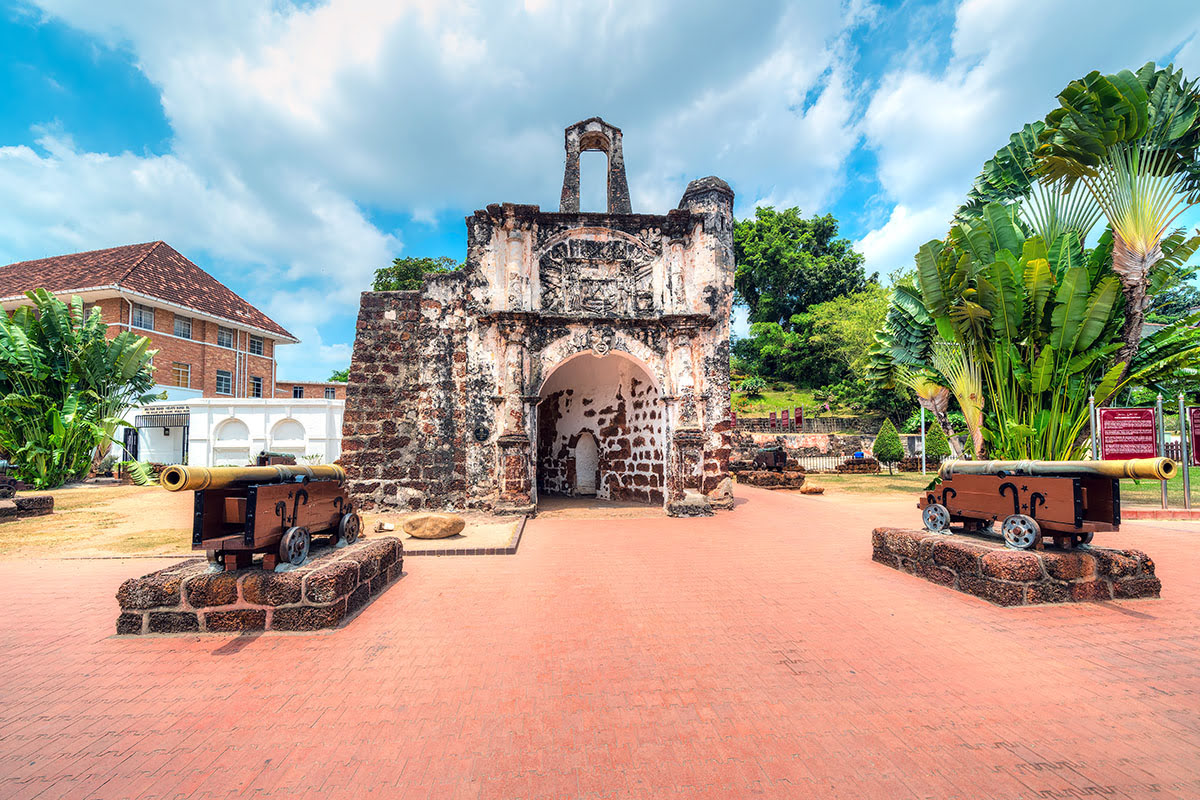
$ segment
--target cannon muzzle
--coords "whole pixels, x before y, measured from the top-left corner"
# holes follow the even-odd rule
[[[159,476],[160,484],[169,491],[201,490],[251,484],[280,483],[302,480],[307,477],[311,480],[336,480],[340,485],[345,479],[345,472],[340,465],[319,465],[315,466],[281,465],[257,467],[199,467],[180,465],[173,465],[164,469]]]
[[[1161,457],[1123,460],[1109,460],[1041,461],[1034,460],[1012,461],[971,461],[954,459],[944,462],[939,471],[940,477],[944,479],[954,475],[1022,475],[1052,477],[1104,477],[1120,479],[1142,479],[1165,480],[1172,478],[1177,472],[1178,467],[1173,460]]]

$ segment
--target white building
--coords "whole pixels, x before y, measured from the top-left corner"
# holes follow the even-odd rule
[[[125,418],[136,427],[126,429],[124,437],[126,456],[118,446],[113,449],[118,459],[130,458],[157,463],[185,463],[196,466],[243,466],[251,463],[258,453],[265,450],[292,454],[298,457],[319,457],[321,464],[339,459],[344,400],[244,398],[173,398],[131,410]]]

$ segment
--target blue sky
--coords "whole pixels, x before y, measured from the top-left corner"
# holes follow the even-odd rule
[[[281,376],[318,380],[349,362],[358,297],[376,268],[398,255],[465,255],[464,216],[492,202],[513,201],[556,208],[562,175],[562,128],[597,113],[622,128],[634,211],[662,213],[675,205],[688,180],[715,173],[732,184],[740,217],[759,204],[835,213],[874,271],[885,274],[907,267],[918,244],[940,235],[981,164],[1023,123],[1043,116],[1064,84],[1092,69],[1111,70],[1170,60],[1200,76],[1200,5],[1192,0],[1157,0],[1151,5],[1105,0],[969,0],[726,2],[621,0],[606,2],[415,0],[213,0],[203,3],[162,0],[0,0],[0,263],[155,239],[167,241],[293,331],[304,343],[279,350]],[[584,206],[600,187],[585,163]]]

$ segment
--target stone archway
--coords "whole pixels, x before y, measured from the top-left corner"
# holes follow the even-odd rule
[[[614,350],[600,357],[586,351],[564,360],[555,366],[541,386],[537,411],[535,466],[538,494],[576,496],[594,494],[595,498],[660,504],[664,502],[666,450],[664,406],[657,383],[634,357]],[[595,488],[579,484],[580,446],[586,459],[589,438],[595,442]]]

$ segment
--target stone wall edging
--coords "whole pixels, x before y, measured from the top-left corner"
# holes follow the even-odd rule
[[[1014,606],[1159,597],[1162,584],[1155,575],[1153,559],[1141,551],[1092,547],[1071,551],[1018,551],[987,545],[962,536],[932,533],[928,531],[879,527],[872,532],[872,559],[886,566],[1003,606]]]
[[[125,581],[116,594],[122,611],[116,624],[119,636],[167,633],[234,633],[256,631],[310,631],[339,627],[403,574],[403,544],[398,538],[389,537],[364,541],[310,562],[311,568],[281,573],[254,569],[214,573],[207,572],[204,559],[190,559],[152,573]],[[247,584],[252,585],[254,597],[247,597]]]

